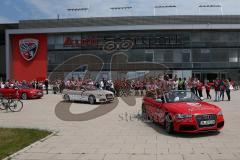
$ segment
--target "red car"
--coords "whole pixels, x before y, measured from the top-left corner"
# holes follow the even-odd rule
[[[9,97],[10,95],[13,96],[13,94],[16,98],[20,98],[25,100],[28,99],[35,99],[43,97],[43,91],[41,90],[31,88],[27,86],[18,86],[14,88],[4,88],[0,89],[0,93],[2,96]]]
[[[224,127],[224,118],[221,109],[215,105],[204,102],[198,97],[193,93],[189,91],[171,91],[166,93],[159,99],[154,98],[153,94],[148,94],[143,98],[142,111],[143,115],[146,115],[147,118],[152,120],[164,126],[164,127],[168,133],[179,132],[194,133],[210,131],[218,131]]]

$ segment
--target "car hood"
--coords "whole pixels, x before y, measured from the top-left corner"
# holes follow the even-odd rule
[[[218,107],[212,104],[210,104],[206,102],[177,102],[175,103],[167,103],[166,106],[167,110],[169,110],[169,112],[174,113],[191,114],[216,114],[222,110]]]

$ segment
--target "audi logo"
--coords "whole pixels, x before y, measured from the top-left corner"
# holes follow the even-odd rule
[[[109,41],[104,44],[103,49],[104,51],[108,53],[112,53],[118,51],[127,51],[131,49],[133,47],[134,43],[130,40],[124,40],[120,42]]]

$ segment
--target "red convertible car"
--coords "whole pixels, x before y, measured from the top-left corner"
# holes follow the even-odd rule
[[[220,108],[212,104],[203,101],[193,93],[189,91],[171,91],[166,93],[159,99],[154,98],[153,94],[148,94],[144,97],[142,107],[142,112],[147,118],[152,120],[164,126],[164,127],[168,133],[179,132],[194,133],[210,131],[218,131],[224,127],[224,118],[222,112]]]
[[[20,98],[25,100],[28,99],[35,99],[43,97],[43,91],[41,90],[31,88],[27,86],[18,86],[14,88],[1,88],[0,90],[0,94],[5,97],[14,96],[12,95],[17,96],[14,98]]]

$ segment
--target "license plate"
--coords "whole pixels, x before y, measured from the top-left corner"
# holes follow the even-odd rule
[[[200,124],[204,126],[205,125],[212,125],[216,123],[216,121],[214,120],[209,120],[207,121],[201,121]]]

